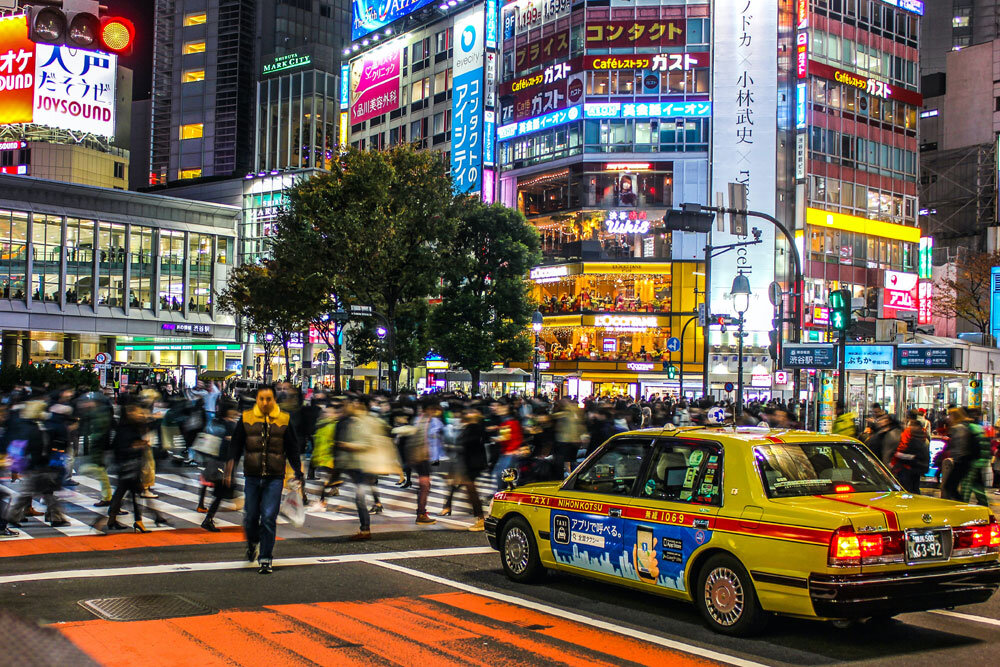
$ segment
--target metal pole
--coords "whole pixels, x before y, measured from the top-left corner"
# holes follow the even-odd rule
[[[680,348],[679,352],[680,356],[679,377],[679,399],[683,401],[684,395],[683,391],[684,387],[684,343],[686,331],[689,324],[697,319],[697,315],[688,319],[683,326],[680,339]]]
[[[734,420],[739,419],[742,413],[743,401],[743,348],[744,326],[744,318],[743,313],[740,313],[738,323],[738,368],[736,404],[734,416]]]
[[[703,375],[702,386],[703,398],[708,397],[709,393],[709,355],[710,339],[711,319],[712,315],[710,307],[711,289],[711,266],[712,248],[710,239],[711,233],[710,231],[707,238],[705,250],[705,288],[704,292],[705,316],[705,326],[703,329],[703,354],[702,365]]]
[[[846,407],[846,391],[847,383],[846,360],[846,345],[847,331],[839,331],[839,339],[838,343],[839,353],[838,369],[839,373],[838,392],[838,402]]]
[[[534,360],[533,365],[534,395],[537,399],[539,395],[539,355],[538,351],[539,341],[539,335],[537,330],[534,335],[534,351],[533,356]]]

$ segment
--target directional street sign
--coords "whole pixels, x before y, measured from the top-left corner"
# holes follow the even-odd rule
[[[666,343],[666,347],[668,351],[672,352],[676,352],[680,350],[681,346],[680,340],[676,337],[670,337]]]

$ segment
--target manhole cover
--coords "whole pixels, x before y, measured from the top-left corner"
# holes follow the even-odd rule
[[[179,595],[171,594],[152,594],[127,597],[103,598],[80,601],[80,605],[100,618],[112,621],[137,621],[214,614],[217,610]]]

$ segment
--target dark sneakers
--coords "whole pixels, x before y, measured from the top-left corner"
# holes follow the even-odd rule
[[[261,562],[258,571],[259,574],[270,574],[273,572],[273,568],[270,562]]]
[[[201,523],[201,527],[206,530],[212,532],[220,532],[220,529],[216,526],[211,518],[207,518]]]
[[[248,544],[246,551],[246,560],[251,563],[257,560],[259,552],[259,546],[256,544]]]

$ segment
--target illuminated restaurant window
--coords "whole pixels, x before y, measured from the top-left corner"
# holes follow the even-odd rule
[[[185,26],[189,26],[205,24],[207,21],[207,13],[203,11],[201,12],[197,12],[189,13],[184,16],[183,25]]]
[[[189,179],[200,178],[202,174],[202,168],[193,168],[191,169],[183,169],[179,171],[179,179]]]
[[[206,42],[203,40],[184,42],[182,54],[189,54],[202,53],[206,51]]]
[[[205,69],[193,69],[191,70],[184,70],[182,78],[182,82],[185,83],[203,81],[205,78]]]

